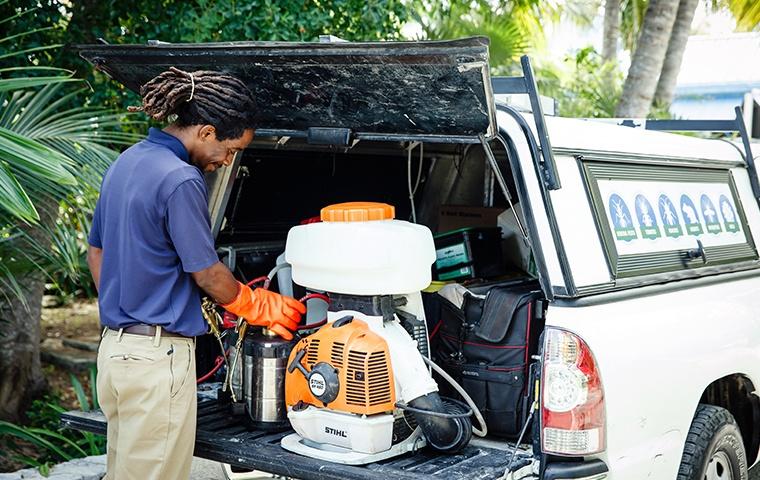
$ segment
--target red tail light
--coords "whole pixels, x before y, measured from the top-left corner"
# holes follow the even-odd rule
[[[605,449],[605,411],[603,387],[596,362],[590,349],[582,339],[569,332],[549,327],[545,334],[543,349],[542,391],[541,400],[542,421],[541,429],[542,450],[546,453],[561,455],[586,455],[600,452]]]

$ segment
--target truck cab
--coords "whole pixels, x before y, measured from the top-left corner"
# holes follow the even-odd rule
[[[283,251],[288,230],[330,204],[360,199],[394,204],[397,216],[439,231],[444,205],[497,209],[510,214],[513,237],[523,248],[507,248],[498,257],[501,288],[527,289],[533,296],[524,348],[524,378],[517,400],[489,399],[515,415],[514,429],[474,440],[460,453],[445,455],[425,449],[366,466],[341,465],[297,455],[279,447],[283,434],[251,429],[221,390],[201,384],[195,455],[233,465],[300,479],[382,478],[637,479],[745,478],[760,449],[760,403],[755,390],[760,378],[759,264],[755,238],[760,234],[757,179],[750,147],[614,124],[544,115],[528,58],[522,59],[522,77],[490,78],[487,38],[473,38],[442,42],[314,43],[247,42],[223,44],[84,45],[77,50],[100,70],[132,90],[172,65],[185,70],[218,69],[240,76],[256,95],[262,123],[253,142],[229,167],[208,175],[211,220],[221,259],[244,280],[269,270]],[[104,419],[95,412],[68,412],[62,419],[69,427],[104,433]],[[214,339],[201,337],[197,345],[199,378],[213,364]],[[531,110],[496,101],[495,92],[527,96]],[[493,279],[477,288],[489,289]]]

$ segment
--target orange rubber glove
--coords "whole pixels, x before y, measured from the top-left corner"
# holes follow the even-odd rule
[[[296,330],[302,315],[306,313],[306,308],[300,301],[260,288],[253,289],[239,282],[239,288],[237,296],[230,303],[221,305],[224,309],[236,315],[244,318],[248,324],[268,328],[286,340],[290,340],[294,337],[291,332]]]

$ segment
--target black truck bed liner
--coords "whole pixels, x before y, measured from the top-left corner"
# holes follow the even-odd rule
[[[228,406],[211,400],[199,401],[195,452],[196,456],[248,469],[255,469],[304,480],[337,480],[440,479],[494,479],[502,476],[510,455],[509,451],[472,444],[457,455],[440,455],[425,449],[419,452],[364,466],[352,466],[326,462],[291,453],[280,447],[280,439],[293,431],[274,433],[246,429],[239,417],[231,416]],[[100,411],[89,412],[71,411],[61,415],[62,424],[69,428],[103,434],[107,431],[105,418]]]

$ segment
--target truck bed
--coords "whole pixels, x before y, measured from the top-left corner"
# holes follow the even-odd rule
[[[303,480],[338,480],[439,479],[494,479],[502,476],[511,455],[511,450],[482,445],[479,441],[474,441],[465,449],[457,455],[440,455],[427,449],[365,466],[352,466],[326,462],[289,452],[280,447],[280,439],[293,431],[274,433],[246,429],[240,419],[229,414],[229,406],[213,400],[199,401],[195,452],[195,456],[217,461],[246,469],[255,469]],[[61,416],[62,424],[66,427],[105,435],[106,429],[105,416],[99,411],[86,412],[70,411]],[[514,466],[521,466],[522,462],[517,459]]]

